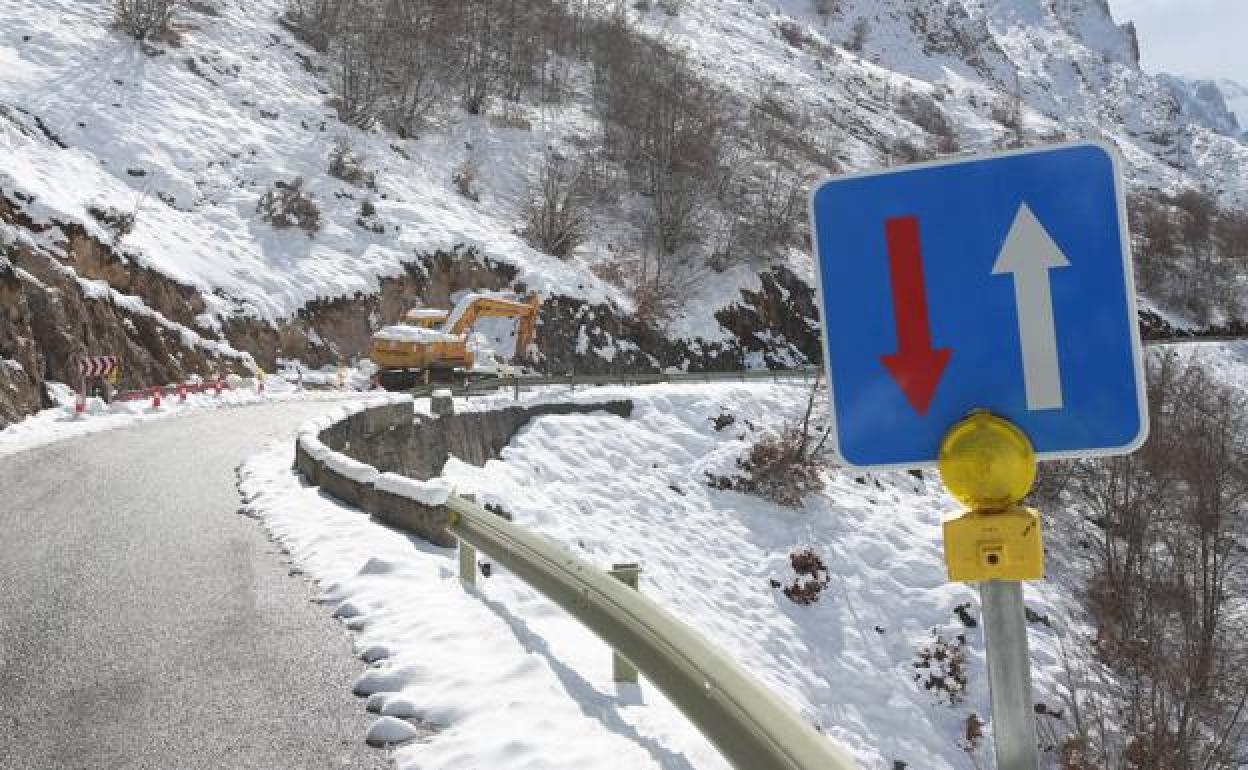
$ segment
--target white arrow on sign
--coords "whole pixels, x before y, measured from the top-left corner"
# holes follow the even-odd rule
[[[1028,411],[1062,408],[1063,402],[1060,369],[1058,359],[1049,270],[1069,266],[1070,262],[1028,206],[1024,202],[1019,209],[992,271],[994,275],[1013,273]]]

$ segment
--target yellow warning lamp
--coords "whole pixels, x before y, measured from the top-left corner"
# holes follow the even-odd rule
[[[1036,463],[1034,451],[1026,435],[1009,421],[982,410],[977,410],[953,427],[942,442],[938,457],[939,468],[942,479],[952,496],[971,510],[983,512],[1005,509],[1020,502],[1031,488],[1036,474]]]
[[[1032,580],[1043,578],[1043,550],[1038,513],[1019,504],[1033,485],[1036,473],[1035,453],[1025,434],[1010,422],[986,411],[976,411],[951,429],[942,443],[938,458],[941,477],[950,494],[969,509],[946,519],[943,524],[946,561],[951,581],[978,582],[990,580]]]

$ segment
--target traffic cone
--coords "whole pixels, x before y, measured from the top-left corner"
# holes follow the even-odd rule
[[[152,387],[152,409],[158,409],[161,407],[161,387]]]

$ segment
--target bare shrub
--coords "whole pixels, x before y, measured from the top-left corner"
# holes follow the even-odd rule
[[[800,507],[804,497],[823,490],[822,465],[819,456],[830,434],[830,428],[824,430],[821,437],[813,419],[821,382],[817,379],[809,394],[804,416],[799,422],[786,422],[779,432],[765,434],[751,446],[745,457],[737,459],[737,464],[741,474],[729,477],[718,477],[708,473],[708,482],[713,488],[730,489],[762,497],[778,504],[790,507]]]
[[[904,117],[917,125],[928,133],[938,137],[952,137],[956,135],[953,125],[948,119],[939,104],[930,96],[916,92],[907,92],[898,103],[898,112]]]
[[[467,158],[457,166],[452,175],[452,182],[457,192],[463,197],[474,202],[479,202],[480,198],[479,185],[479,165],[474,158]]]
[[[356,186],[376,189],[376,173],[366,169],[361,158],[353,152],[349,142],[345,137],[340,137],[335,141],[335,145],[330,154],[328,172],[332,176]]]
[[[816,14],[822,17],[827,17],[839,12],[842,4],[842,0],[813,0],[814,9]]]
[[[767,435],[752,445],[746,457],[738,459],[738,466],[745,475],[737,477],[731,487],[738,491],[759,496],[788,507],[800,507],[805,496],[822,490],[821,465],[807,454],[800,430],[790,424],[777,434]]]
[[[934,629],[932,642],[919,650],[912,665],[915,670],[913,680],[946,705],[958,705],[965,699],[968,682],[967,640],[964,634],[959,634],[948,640],[938,631]]]
[[[371,199],[366,199],[361,202],[357,216],[356,221],[357,226],[379,235],[385,234],[385,224],[380,220],[376,206]]]
[[[815,41],[808,35],[803,25],[791,20],[782,20],[776,24],[777,31],[782,39],[792,47],[800,49]]]
[[[367,25],[367,20],[349,26],[350,31],[342,35],[337,42],[336,63],[334,82],[335,95],[332,104],[342,122],[363,129],[369,129],[376,123],[377,108],[381,98],[381,81],[379,68],[375,59],[380,53],[376,45],[376,31]]]
[[[1015,73],[1012,87],[1009,92],[996,99],[990,107],[991,118],[1006,128],[1006,134],[1002,141],[1002,146],[1013,149],[1021,148],[1025,145],[1024,102],[1019,76]]]
[[[594,49],[595,104],[603,127],[603,146],[609,158],[625,167],[633,184],[650,202],[653,210],[648,225],[658,251],[659,260],[699,237],[698,199],[708,192],[720,164],[726,138],[723,95],[693,74],[684,56],[634,32],[624,20],[616,18],[599,28]]]
[[[93,204],[86,209],[92,217],[111,231],[113,235],[112,242],[115,246],[123,238],[132,232],[137,220],[137,212],[127,212],[112,206],[105,207]]]
[[[657,281],[655,260],[638,254],[630,255],[618,255],[613,259],[594,264],[591,269],[599,278],[617,287],[633,301],[635,318],[646,326],[661,329],[688,307],[690,297],[703,286],[707,272],[705,267],[685,262],[673,262]]]
[[[553,152],[547,152],[525,211],[524,237],[533,247],[560,258],[569,256],[588,235],[591,220],[587,197],[585,193],[581,166]]]
[[[725,196],[726,210],[732,214],[728,229],[711,258],[712,267],[721,270],[731,265],[746,262],[760,263],[767,258],[782,254],[788,249],[804,246],[806,230],[806,193],[810,179],[783,166],[773,165],[769,168],[761,168],[738,178]]]
[[[1248,211],[1222,210],[1214,221],[1214,235],[1217,243],[1224,257],[1235,259],[1248,263]]]
[[[341,0],[288,0],[286,13],[283,19],[284,24],[301,40],[323,54],[328,51],[330,42],[338,27],[338,19],[347,9],[347,4]]]
[[[806,607],[817,602],[822,592],[830,582],[830,574],[821,557],[810,547],[790,552],[790,564],[796,575],[790,584],[786,585],[772,578],[771,582],[772,588],[781,588],[785,596],[795,603]]]
[[[862,53],[869,34],[869,24],[866,18],[860,18],[852,28],[849,36],[845,43],[845,48],[853,52]]]
[[[301,176],[289,183],[279,180],[275,182],[273,187],[262,195],[257,206],[257,212],[261,214],[262,218],[278,229],[297,227],[312,235],[320,229],[320,209],[316,201],[307,195],[303,190],[304,181]]]
[[[141,41],[167,30],[172,17],[181,4],[181,0],[114,0],[114,15],[116,24],[128,34]]]
[[[1065,746],[1076,768],[1090,755],[1104,759],[1097,766],[1144,768],[1207,768],[1223,770],[1241,766],[1240,742],[1248,725],[1248,645],[1246,621],[1238,609],[1248,585],[1248,562],[1241,544],[1248,531],[1248,402],[1238,390],[1213,380],[1200,364],[1169,354],[1152,359],[1149,368],[1151,438],[1137,454],[1103,461],[1082,461],[1071,464],[1065,490],[1086,512],[1085,536],[1092,572],[1086,599],[1097,626],[1096,650],[1122,681],[1124,690],[1104,710],[1119,715],[1111,732],[1087,727]]]
[[[924,145],[911,139],[899,138],[890,142],[885,149],[890,164],[905,164],[921,162],[933,158],[933,153]]]

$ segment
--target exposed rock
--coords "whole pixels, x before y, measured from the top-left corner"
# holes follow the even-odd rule
[[[248,351],[263,365],[271,369],[277,357],[299,359],[314,367],[366,356],[372,332],[383,325],[397,321],[407,309],[419,304],[450,308],[452,294],[473,289],[502,290],[514,288],[515,268],[480,256],[473,250],[457,248],[413,260],[405,265],[402,274],[381,278],[379,291],[371,294],[358,293],[354,296],[314,300],[303,307],[294,318],[278,326],[246,318],[230,320],[224,325],[226,337],[237,347]]]
[[[815,290],[785,267],[774,267],[761,275],[762,289],[758,292],[742,291],[743,302],[721,310],[716,315],[717,320],[735,336],[744,350],[762,354],[769,368],[787,368],[806,363],[818,363],[823,359],[819,316]]]

